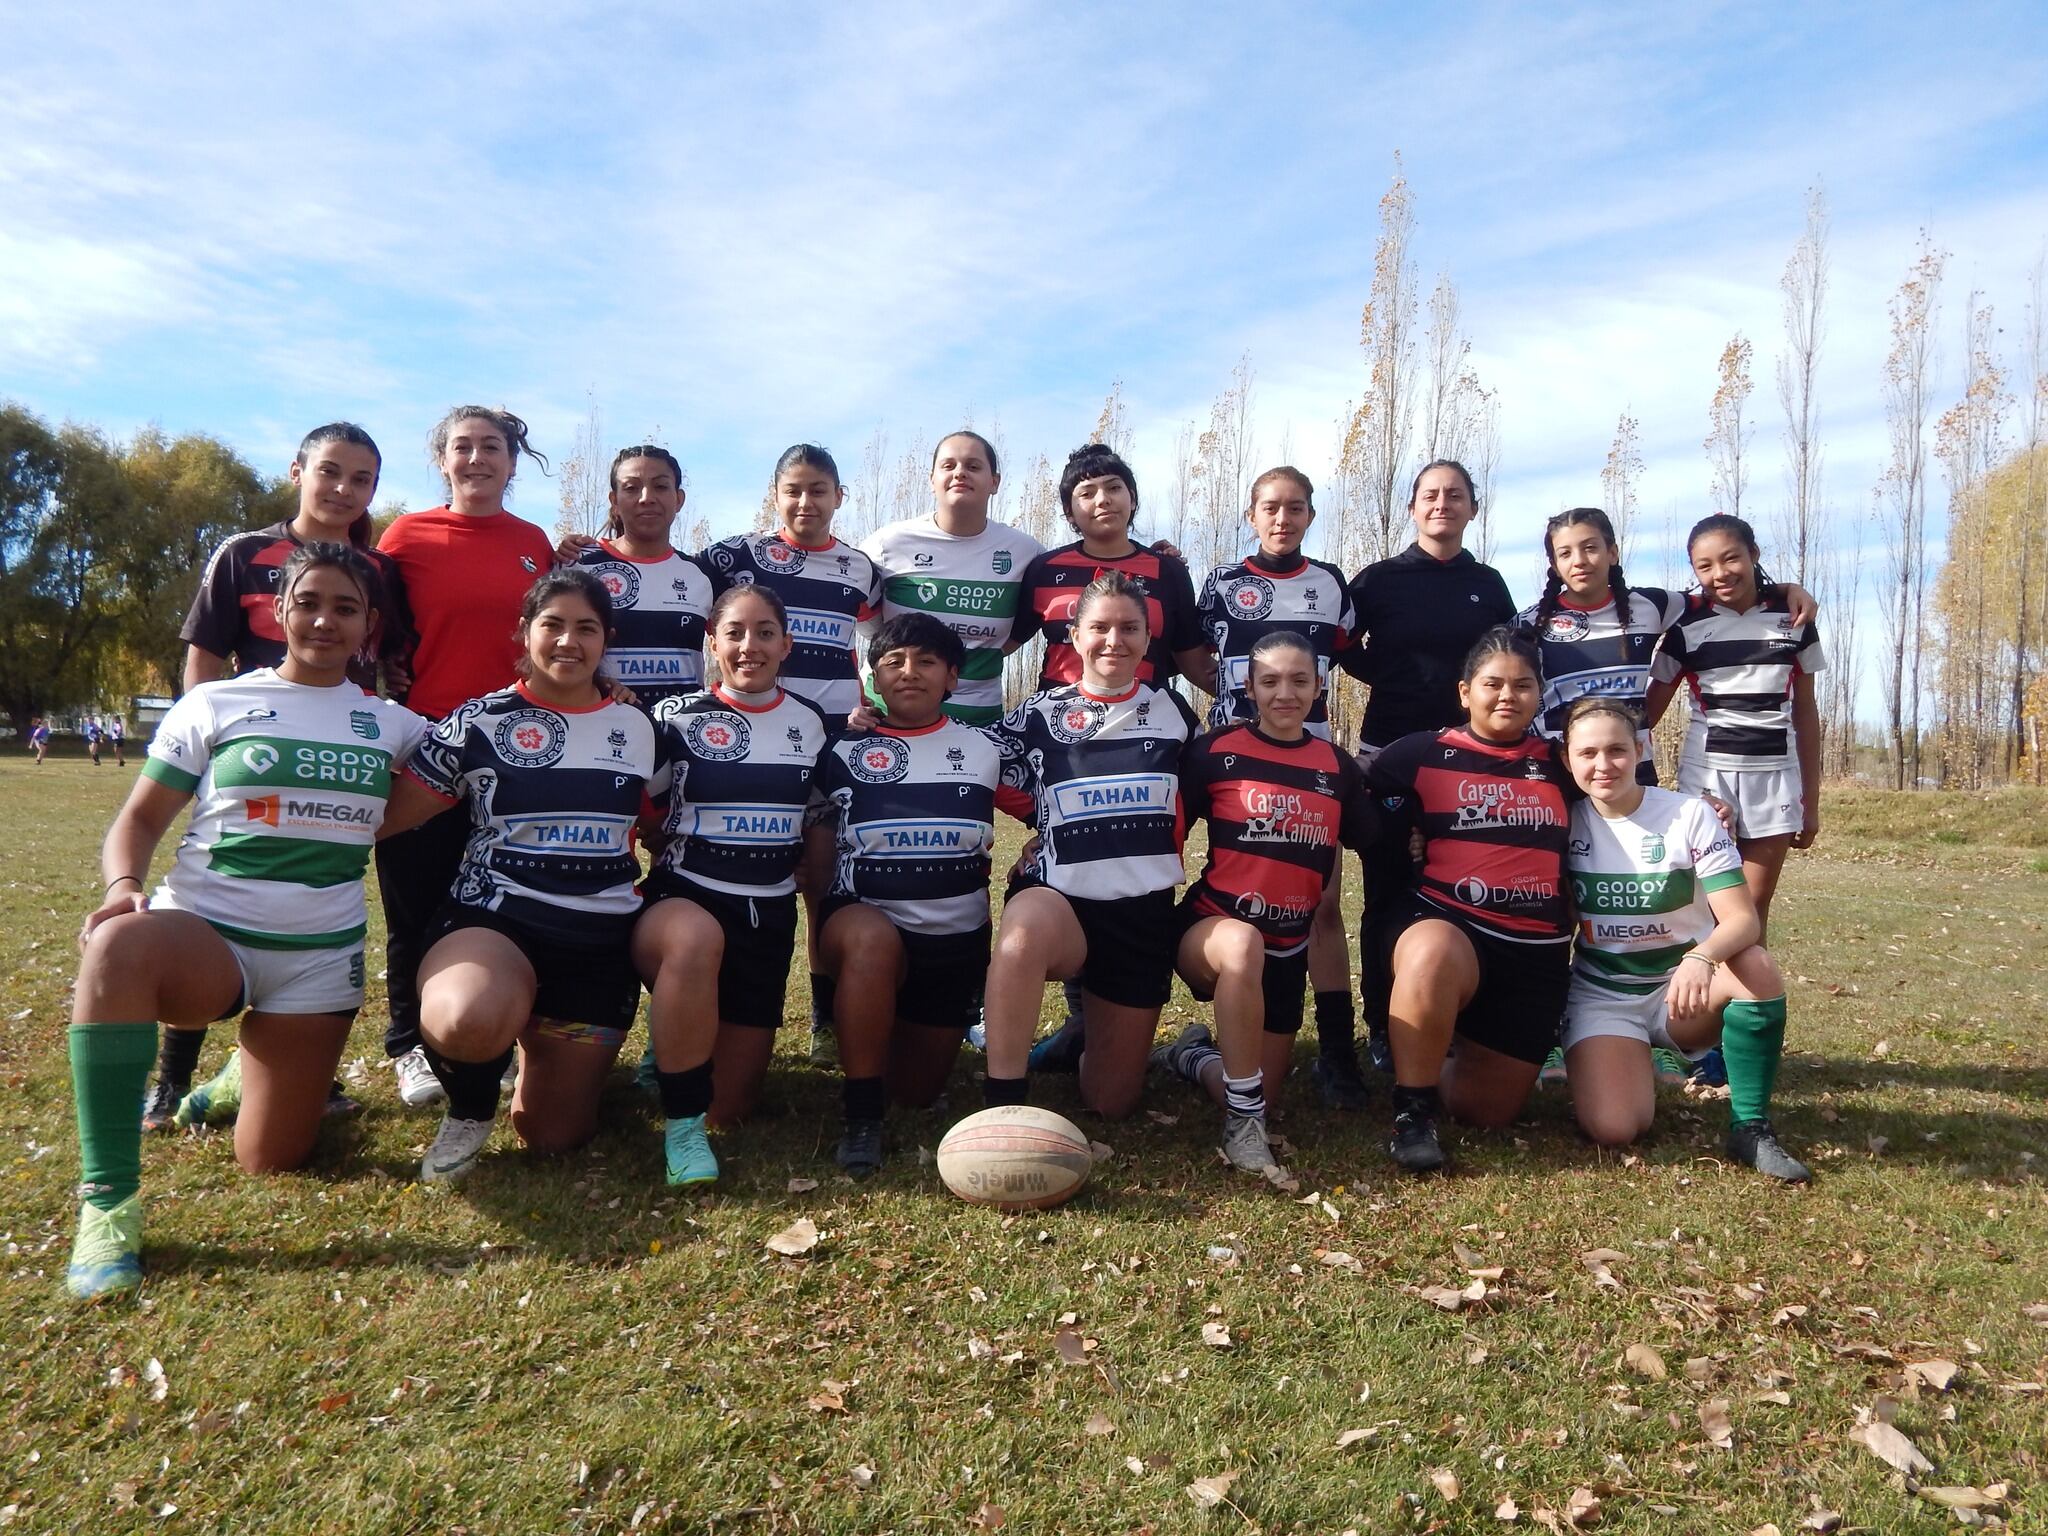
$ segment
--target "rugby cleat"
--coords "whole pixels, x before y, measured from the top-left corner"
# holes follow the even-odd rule
[[[67,1290],[78,1300],[93,1300],[138,1288],[142,1281],[142,1212],[138,1192],[107,1211],[88,1202],[81,1205],[77,1230],[66,1276]]]
[[[719,1165],[708,1141],[704,1115],[671,1118],[665,1123],[664,1138],[667,1183],[672,1186],[704,1185],[715,1182],[719,1176]],[[877,1140],[877,1162],[879,1162],[879,1134]]]

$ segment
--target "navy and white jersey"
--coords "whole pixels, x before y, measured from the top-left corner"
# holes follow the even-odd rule
[[[1289,569],[1269,570],[1255,558],[1215,569],[1208,577],[1197,605],[1198,619],[1217,654],[1219,682],[1208,721],[1213,728],[1257,718],[1245,691],[1251,647],[1269,632],[1294,631],[1310,642],[1322,691],[1303,722],[1312,735],[1328,738],[1327,688],[1332,660],[1351,645],[1356,629],[1354,610],[1341,571],[1325,562],[1301,556]]]
[[[1077,683],[1038,692],[986,731],[1000,751],[1003,766],[999,808],[1033,823],[1042,840],[1032,874],[1055,891],[1087,900],[1107,900],[1171,889],[1181,883],[1184,823],[1178,785],[1181,756],[1200,726],[1178,694],[1137,683],[1115,699],[1096,696]]]
[[[667,738],[665,766],[651,789],[666,840],[658,856],[659,868],[715,890],[742,896],[778,896],[794,892],[804,816],[828,733],[820,712],[811,702],[778,687],[771,695],[751,696],[717,687],[685,697],[666,699],[655,711],[655,720]]]
[[[983,731],[943,718],[930,726],[908,731],[883,726],[837,738],[822,759],[817,786],[823,801],[811,819],[828,820],[836,827],[836,858],[830,893],[875,905],[903,930],[929,934],[972,933],[988,924],[993,818],[1001,765],[997,747]]]
[[[641,905],[634,888],[640,873],[633,849],[633,830],[652,784],[667,773],[666,749],[645,713],[609,700],[580,710],[562,711],[533,698],[523,683],[462,704],[431,731],[412,758],[408,771],[445,800],[467,802],[472,828],[451,895],[458,904],[496,912],[570,944],[594,946],[621,941]]]
[[[1596,607],[1585,607],[1567,591],[1559,594],[1555,613],[1539,622],[1539,605],[1523,610],[1517,621],[1534,628],[1542,663],[1542,704],[1536,727],[1550,740],[1561,741],[1567,709],[1580,697],[1613,697],[1641,711],[1646,701],[1658,641],[1685,611],[1685,595],[1657,588],[1631,587],[1626,624],[1612,595]],[[1645,763],[1651,760],[1650,737],[1646,728],[1638,736]]]
[[[1798,766],[1791,711],[1796,676],[1823,671],[1826,661],[1815,625],[1794,623],[1783,590],[1775,590],[1743,613],[1718,605],[1703,593],[1691,594],[1677,623],[1666,633],[1654,664],[1655,678],[1664,682],[1689,681],[1691,714],[1681,757],[1681,769],[1771,770]]]
[[[659,560],[641,561],[627,555],[605,540],[579,554],[575,564],[593,571],[611,594],[615,637],[606,654],[602,671],[632,689],[642,708],[649,711],[663,699],[699,691],[703,688],[706,621],[713,595],[711,581],[695,560],[672,550]]]
[[[828,719],[840,724],[861,701],[856,635],[856,625],[875,616],[880,606],[880,574],[868,554],[835,538],[821,548],[798,544],[784,532],[735,536],[709,546],[700,556],[710,576],[715,597],[734,585],[756,582],[774,592],[788,610],[792,651],[778,672],[782,687],[816,704]]]

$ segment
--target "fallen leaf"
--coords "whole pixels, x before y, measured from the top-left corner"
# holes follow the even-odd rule
[[[818,1180],[804,1177],[792,1177],[788,1182],[786,1188],[788,1193],[797,1194],[812,1192],[818,1188]]]
[[[993,1531],[1002,1528],[1008,1521],[1003,1509],[985,1501],[978,1509],[974,1515],[969,1518],[969,1524],[983,1530]]]
[[[354,1392],[338,1392],[324,1397],[319,1401],[318,1408],[323,1413],[331,1414],[349,1405],[354,1399]]]
[[[1657,1350],[1647,1344],[1633,1343],[1626,1347],[1623,1356],[1623,1363],[1629,1368],[1647,1379],[1659,1381],[1667,1379],[1669,1373],[1665,1362]]]
[[[1597,1523],[1601,1515],[1602,1500],[1591,1488],[1582,1486],[1574,1489],[1566,1502],[1565,1519],[1575,1528],[1590,1526]]]
[[[979,1335],[970,1335],[966,1345],[968,1358],[976,1360],[989,1358],[995,1353],[994,1346]]]
[[[1889,1144],[1889,1138],[1882,1135],[1873,1134],[1866,1137],[1866,1144],[1869,1151],[1873,1156],[1882,1156]]]
[[[1069,1364],[1084,1364],[1087,1359],[1086,1343],[1078,1332],[1069,1327],[1058,1329],[1054,1339],[1056,1351],[1062,1361]]]
[[[1356,1272],[1363,1272],[1363,1264],[1348,1252],[1331,1250],[1323,1252],[1319,1261],[1327,1266],[1344,1268]]]
[[[1494,1510],[1494,1519],[1504,1523],[1514,1523],[1518,1520],[1520,1513],[1519,1507],[1514,1499],[1510,1496],[1502,1499]]]
[[[1203,1324],[1200,1332],[1205,1345],[1218,1349],[1229,1349],[1233,1347],[1233,1343],[1228,1326],[1220,1322],[1210,1321]]]
[[[1212,1509],[1225,1502],[1232,1485],[1242,1473],[1240,1469],[1196,1479],[1186,1486],[1185,1490],[1198,1506],[1207,1509]]]
[[[864,1490],[872,1486],[877,1476],[875,1469],[870,1465],[863,1463],[852,1467],[850,1475],[856,1487]]]
[[[1933,1465],[1918,1449],[1910,1439],[1892,1424],[1875,1420],[1850,1432],[1852,1437],[1878,1457],[1901,1472],[1916,1475],[1933,1469]]]
[[[807,1405],[812,1411],[824,1413],[845,1413],[845,1395],[850,1389],[850,1384],[826,1378],[821,1382],[819,1391],[807,1399]]]
[[[1486,1267],[1486,1259],[1469,1245],[1458,1239],[1454,1239],[1452,1243],[1453,1254],[1459,1263],[1468,1269]]]
[[[1487,1293],[1484,1281],[1475,1280],[1462,1289],[1439,1285],[1406,1288],[1414,1294],[1444,1310],[1454,1312],[1471,1303],[1485,1299]]]
[[[1084,1434],[1090,1436],[1107,1436],[1116,1434],[1116,1426],[1105,1414],[1098,1410],[1090,1415],[1084,1426]]]
[[[1936,1391],[1946,1391],[1959,1371],[1959,1366],[1953,1361],[1938,1358],[1927,1360],[1906,1362],[1905,1369],[1908,1377]]]
[[[1300,1181],[1283,1166],[1277,1165],[1263,1170],[1263,1176],[1269,1184],[1287,1194],[1296,1194],[1300,1187]]]
[[[1614,1263],[1622,1262],[1626,1256],[1611,1249],[1593,1249],[1580,1254],[1579,1259],[1589,1272],[1598,1287],[1621,1289],[1621,1283],[1613,1274],[1609,1266]]]
[[[1809,1309],[1805,1305],[1791,1304],[1780,1308],[1772,1315],[1771,1322],[1773,1326],[1782,1326],[1806,1316]]]
[[[1138,1456],[1132,1455],[1125,1458],[1126,1469],[1134,1476],[1141,1476],[1147,1471],[1146,1465]]]
[[[1826,1509],[1819,1509],[1810,1514],[1801,1521],[1800,1529],[1823,1533],[1835,1532],[1841,1525],[1844,1518],[1840,1512]]]
[[[2002,1498],[1994,1495],[1990,1490],[1964,1486],[1931,1486],[1922,1484],[1914,1487],[1913,1491],[1921,1498],[1950,1509],[1979,1511],[1998,1508],[2003,1502]]]
[[[2039,1326],[2048,1327],[2048,1302],[2036,1302],[2023,1305],[2022,1314]]]
[[[1702,1403],[1698,1411],[1700,1424],[1710,1443],[1718,1449],[1729,1450],[1733,1448],[1732,1427],[1729,1417],[1729,1404],[1726,1398],[1714,1398]]]
[[[147,1361],[141,1372],[141,1380],[149,1385],[149,1398],[156,1403],[166,1400],[169,1388],[168,1380],[160,1360],[153,1356]]]
[[[1341,1431],[1335,1442],[1335,1448],[1342,1450],[1360,1442],[1369,1442],[1377,1438],[1378,1430],[1369,1428],[1354,1428]]]
[[[1441,1468],[1432,1471],[1429,1477],[1439,1493],[1446,1501],[1454,1502],[1461,1498],[1462,1492],[1461,1482],[1453,1471]]]
[[[1757,1393],[1752,1401],[1790,1407],[1792,1401],[1790,1395],[1782,1390],[1771,1390]]]
[[[1773,1522],[1767,1522],[1748,1531],[1748,1536],[1783,1536],[1780,1527]]]
[[[818,1229],[810,1218],[803,1217],[767,1239],[765,1245],[770,1251],[784,1256],[795,1257],[807,1254],[819,1241]]]

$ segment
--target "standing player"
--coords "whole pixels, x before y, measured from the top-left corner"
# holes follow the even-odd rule
[[[179,634],[185,645],[182,692],[217,679],[281,665],[287,652],[284,633],[276,616],[276,597],[285,565],[296,551],[311,542],[342,542],[364,553],[375,620],[349,664],[349,677],[367,691],[375,692],[381,662],[394,695],[402,695],[409,626],[402,582],[390,560],[369,549],[370,507],[381,471],[381,454],[368,432],[351,422],[333,422],[314,428],[302,441],[287,474],[299,500],[293,518],[228,538],[212,553]],[[169,1129],[180,1100],[189,1090],[208,1031],[203,1028],[165,1032],[156,1080],[142,1107],[145,1130]],[[336,1082],[329,1093],[329,1114],[353,1114],[359,1107]]]
[[[418,977],[423,1050],[446,1095],[448,1111],[420,1167],[423,1183],[466,1177],[488,1143],[515,1043],[523,1057],[510,1112],[515,1132],[535,1152],[570,1151],[594,1135],[603,1084],[638,1008],[639,989],[627,945],[640,904],[632,835],[652,782],[666,766],[659,734],[644,712],[603,696],[597,680],[610,630],[609,594],[594,573],[566,567],[543,574],[524,598],[516,632],[522,651],[516,684],[459,705],[431,732],[393,798],[392,828],[419,825],[461,803],[467,832],[459,871],[430,927]]]
[[[860,545],[881,574],[880,618],[913,611],[931,613],[961,638],[965,657],[958,686],[946,704],[946,714],[964,723],[985,726],[1003,717],[1002,659],[1011,650],[1025,572],[1043,548],[1027,534],[988,518],[989,501],[1001,483],[996,450],[978,433],[964,429],[944,437],[935,449],[931,479],[936,505],[933,514],[892,523],[872,534]]]
[[[30,729],[28,739],[37,766],[42,766],[46,758],[51,735],[50,727],[45,719],[39,716],[33,719]]]
[[[66,1283],[82,1299],[133,1288],[141,1283],[140,1135],[134,1107],[155,1052],[159,1020],[177,1031],[242,1014],[239,1065],[220,1097],[237,1099],[236,1160],[250,1173],[298,1168],[311,1153],[327,1090],[364,991],[365,875],[371,837],[385,812],[393,768],[414,750],[426,723],[396,704],[364,695],[347,677],[348,664],[375,623],[369,563],[344,545],[316,543],[299,548],[281,570],[272,616],[287,645],[281,664],[189,690],[168,713],[101,853],[104,898],[85,923],[70,1042],[82,1166],[80,1219]],[[171,869],[152,898],[142,881],[157,844],[189,801],[196,807]]]
[[[97,716],[88,716],[84,723],[83,732],[91,762],[96,767],[101,765],[101,752],[103,732]]]
[[[702,556],[717,594],[735,585],[755,582],[776,593],[789,616],[791,651],[778,674],[779,685],[814,704],[832,727],[837,728],[861,702],[856,626],[875,617],[881,605],[880,575],[869,554],[836,538],[831,523],[846,497],[835,460],[823,447],[800,443],[787,449],[777,461],[771,487],[781,527],[771,533],[738,535],[710,546]],[[833,981],[819,964],[819,899],[831,866],[807,856],[798,874],[809,936],[813,1060],[827,1057],[832,1039]]]
[[[117,712],[108,721],[108,736],[115,753],[117,767],[125,767],[125,721],[122,715]]]
[[[591,570],[611,594],[616,640],[606,651],[606,675],[629,687],[639,707],[649,712],[665,698],[684,696],[702,689],[706,621],[712,594],[710,581],[698,562],[672,547],[673,527],[685,501],[680,464],[669,451],[653,444],[624,447],[616,454],[609,471],[608,516],[603,539],[584,543],[571,557],[576,565]]]
[[[1502,626],[1485,633],[1469,653],[1459,691],[1467,716],[1464,726],[1403,736],[1375,756],[1367,780],[1386,817],[1385,837],[1406,851],[1409,830],[1419,830],[1426,852],[1415,883],[1389,901],[1376,932],[1391,980],[1389,1031],[1395,1065],[1393,1159],[1408,1172],[1429,1171],[1445,1162],[1436,1127],[1440,1110],[1485,1127],[1508,1125],[1523,1106],[1556,1036],[1567,987],[1572,927],[1564,866],[1569,830],[1565,773],[1550,743],[1530,730],[1541,694],[1535,645],[1520,631]]]
[[[1209,863],[1178,906],[1177,969],[1198,1000],[1215,999],[1216,1032],[1194,1023],[1151,1058],[1202,1088],[1225,1110],[1223,1150],[1232,1166],[1260,1174],[1276,1168],[1265,1134],[1266,1113],[1290,1068],[1295,1035],[1301,1026],[1309,925],[1343,847],[1364,848],[1376,826],[1371,803],[1355,761],[1303,724],[1320,691],[1318,657],[1304,638],[1279,630],[1252,642],[1244,689],[1257,713],[1256,722],[1225,725],[1192,743],[1181,766],[1181,794],[1187,817],[1209,821]]]
[[[507,410],[465,405],[449,410],[429,435],[429,454],[449,493],[448,504],[398,517],[378,545],[400,570],[418,637],[407,704],[436,721],[466,702],[511,687],[523,652],[517,636],[524,599],[537,578],[549,570],[555,557],[543,530],[505,510],[508,492],[521,456],[533,457],[545,470],[548,461],[530,445],[526,423]],[[416,978],[433,924],[461,863],[469,832],[461,817],[437,817],[412,832],[380,840],[375,851],[378,881],[387,928],[387,986],[390,1013],[383,1046],[394,1067],[401,1104],[422,1109],[446,1097],[421,1048]]]
[[[1136,671],[1149,643],[1144,595],[1127,575],[1111,570],[1085,587],[1073,618],[1073,641],[1082,663],[1081,680],[1036,694],[990,730],[1003,758],[1002,809],[1033,821],[1038,836],[1008,894],[985,985],[988,1104],[1025,1102],[1031,1044],[1045,982],[1079,976],[1083,989],[1088,1044],[1078,1066],[1083,1102],[1106,1116],[1121,1117],[1137,1107],[1158,1012],[1170,994],[1174,953],[1173,893],[1182,876],[1179,762],[1199,726],[1179,695],[1137,682]]]
[[[795,874],[801,849],[802,821],[828,731],[815,705],[778,685],[779,668],[792,649],[785,609],[771,588],[749,582],[731,587],[713,603],[709,640],[720,681],[706,692],[665,702],[656,713],[672,763],[655,785],[657,858],[644,886],[647,908],[633,932],[633,957],[651,995],[649,1016],[665,1130],[667,1178],[672,1185],[715,1181],[719,1167],[705,1137],[706,1122],[729,1126],[754,1108],[782,1018],[797,917]]]
[[[1650,724],[1660,719],[1681,681],[1689,683],[1690,718],[1679,767],[1679,788],[1689,795],[1710,794],[1734,808],[1736,840],[1761,927],[1759,942],[1767,935],[1770,907],[1789,848],[1810,848],[1820,833],[1820,731],[1812,678],[1826,663],[1816,627],[1793,616],[1788,592],[1763,574],[1753,529],[1742,519],[1718,514],[1699,521],[1688,536],[1688,556],[1703,587],[1661,643],[1648,702]]]
[[[819,959],[837,983],[835,1020],[844,1082],[844,1124],[835,1157],[841,1167],[860,1177],[881,1164],[884,1110],[889,1101],[928,1107],[942,1091],[967,1029],[976,1021],[990,956],[989,885],[994,802],[1001,767],[997,747],[984,733],[945,718],[942,707],[964,656],[957,635],[931,615],[911,613],[883,622],[869,643],[869,671],[884,709],[873,728],[851,731],[834,741],[823,757],[816,787],[822,799],[808,837],[822,846],[833,873],[823,904]]]
[[[1741,856],[1704,800],[1641,784],[1637,778],[1639,716],[1619,701],[1593,697],[1569,706],[1563,743],[1571,773],[1587,797],[1572,810],[1569,864],[1580,928],[1563,1026],[1575,1113],[1587,1135],[1603,1146],[1624,1146],[1648,1130],[1655,1113],[1654,1046],[1696,1053],[1719,1041],[1726,1059],[1731,1108],[1727,1150],[1734,1159],[1785,1182],[1806,1182],[1810,1171],[1780,1146],[1767,1116],[1786,1029],[1784,977],[1758,941],[1762,927],[1743,876]]]

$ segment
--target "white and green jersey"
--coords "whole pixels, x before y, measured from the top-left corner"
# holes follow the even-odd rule
[[[1572,811],[1568,867],[1579,919],[1574,968],[1576,979],[1610,991],[1642,995],[1663,989],[1682,956],[1716,927],[1707,894],[1743,883],[1742,861],[1734,843],[1705,800],[1649,786],[1637,811],[1627,818],[1604,818],[1590,800],[1579,802]]]
[[[287,682],[270,669],[257,669],[238,678],[200,684],[178,700],[159,725],[143,769],[148,778],[196,797],[189,825],[151,906],[193,912],[234,941],[263,949],[336,948],[361,941],[367,927],[363,877],[390,792],[393,767],[409,758],[432,724],[410,710],[349,685],[317,687]]]
[[[942,531],[933,515],[893,523],[871,534],[860,547],[882,574],[881,620],[909,611],[927,612],[955,631],[966,650],[958,686],[945,705],[946,714],[969,725],[991,724],[1003,716],[1002,662],[1019,606],[1025,569],[1043,550],[1035,538],[993,520],[977,535],[957,536]]]

